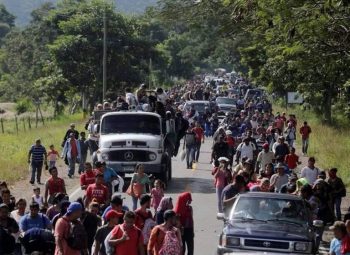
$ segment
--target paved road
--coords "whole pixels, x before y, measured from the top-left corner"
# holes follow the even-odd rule
[[[193,170],[186,169],[186,163],[181,161],[179,157],[173,159],[172,168],[173,166],[173,178],[165,194],[173,197],[174,205],[179,194],[185,191],[191,191],[193,200],[192,204],[194,213],[195,235],[195,255],[211,255],[215,254],[215,248],[218,242],[218,237],[223,223],[216,219],[217,208],[216,203],[216,197],[211,172],[210,157],[212,140],[207,140],[202,146],[199,161],[197,165],[197,169]],[[70,199],[73,200],[82,195],[79,187],[77,187],[71,194]],[[125,195],[125,204],[131,208],[132,203],[129,196]]]
[[[178,194],[185,191],[191,191],[193,198],[192,204],[194,212],[195,236],[195,255],[211,255],[215,254],[219,234],[221,230],[223,223],[216,219],[217,205],[215,190],[213,184],[213,179],[211,173],[210,157],[212,140],[208,139],[202,146],[199,161],[195,170],[189,170],[185,168],[186,163],[177,158],[173,158],[173,178],[165,195],[171,196],[175,202]],[[66,168],[61,161],[59,167],[60,176],[64,177],[71,200],[83,195],[82,191],[80,190],[78,177],[69,180],[66,176]],[[24,197],[30,199],[32,186],[27,184],[27,181],[20,181],[14,187],[14,193],[16,197]],[[126,195],[125,204],[131,208],[131,198]],[[328,249],[325,247],[320,247],[320,254],[327,254]],[[44,173],[46,181],[48,173]]]

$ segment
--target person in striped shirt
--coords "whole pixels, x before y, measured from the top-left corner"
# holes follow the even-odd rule
[[[41,181],[41,174],[43,165],[45,162],[45,166],[47,166],[47,153],[45,147],[41,145],[41,140],[37,138],[34,145],[32,145],[29,151],[28,156],[28,163],[31,164],[31,175],[30,184],[34,184],[35,179],[35,175],[36,175],[36,179],[38,184],[42,184]]]

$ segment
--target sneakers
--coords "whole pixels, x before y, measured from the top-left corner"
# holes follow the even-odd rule
[[[29,181],[30,184],[34,185],[34,181]]]

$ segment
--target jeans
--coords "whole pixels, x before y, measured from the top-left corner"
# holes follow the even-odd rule
[[[195,161],[198,162],[199,156],[200,155],[201,141],[198,142],[198,140],[195,145]]]
[[[292,148],[294,147],[294,139],[289,139],[288,141],[288,145]]]
[[[192,163],[195,159],[195,146],[193,145],[187,145],[186,148],[186,156],[187,168],[191,168],[192,167]]]
[[[342,220],[341,219],[341,206],[342,198],[340,197],[335,197],[333,200],[333,212],[335,208],[335,215],[338,221]]]
[[[205,123],[205,136],[207,137],[211,136],[212,131],[211,130],[211,124],[209,123]]]
[[[138,197],[137,199],[137,197],[132,196],[133,210],[134,212],[137,208]]]
[[[75,157],[71,158],[69,157],[67,158],[68,162],[68,175],[73,176],[75,172],[75,165],[77,162],[77,158]]]
[[[79,164],[79,173],[80,173],[84,172],[85,168],[86,158],[87,160],[87,154],[83,155],[85,154],[81,154],[81,158]]]
[[[302,139],[302,153],[307,154],[307,152],[309,144],[309,139]]]
[[[56,161],[49,161],[49,168],[55,167]]]
[[[43,165],[43,161],[32,161],[31,164],[31,180],[30,180],[33,184],[35,180],[35,176],[36,174],[36,178],[37,182],[40,182],[41,178],[42,167]]]
[[[193,255],[194,253],[194,229],[192,228],[184,228],[183,237],[182,235],[183,247],[183,254],[185,254],[186,250],[186,244],[187,246],[187,255]]]
[[[216,187],[217,200],[218,204],[218,211],[219,213],[223,213],[222,198],[222,192],[224,188],[218,187]]]

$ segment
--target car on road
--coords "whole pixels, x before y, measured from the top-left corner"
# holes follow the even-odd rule
[[[224,226],[218,242],[217,255],[242,253],[249,252],[247,254],[283,254],[316,254],[318,248],[317,229],[323,226],[323,221],[311,221],[311,213],[306,202],[298,196],[286,194],[258,192],[249,192],[237,195],[234,203],[231,209],[225,214],[219,213],[217,218],[224,221]]]
[[[257,88],[255,89],[248,89],[246,92],[245,97],[244,95],[244,100],[246,101],[250,99],[262,98],[263,97],[265,93],[263,89]]]
[[[237,100],[233,98],[225,97],[217,97],[216,100],[216,102],[218,110],[218,115],[224,115],[228,112],[230,112],[234,110],[236,110],[237,106]]]

